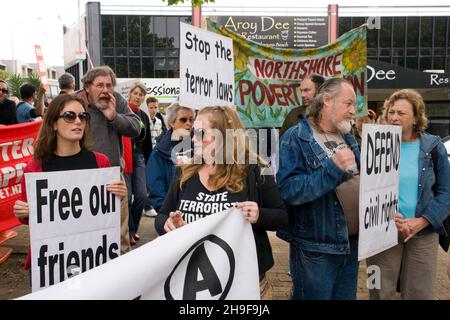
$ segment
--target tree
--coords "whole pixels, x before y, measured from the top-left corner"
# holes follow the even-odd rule
[[[11,74],[9,78],[7,80],[11,96],[15,96],[20,98],[20,88],[24,83],[24,79],[18,74]]]
[[[197,7],[201,6],[206,3],[213,3],[216,1],[214,0],[191,0],[192,5],[193,7]],[[163,0],[163,2],[167,1],[168,5],[176,5],[182,3],[184,4],[185,0]]]

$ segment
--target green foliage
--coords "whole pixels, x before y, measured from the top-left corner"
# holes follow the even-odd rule
[[[30,73],[32,74],[25,78],[25,82],[28,83],[32,84],[36,89],[38,91],[41,85],[40,77],[39,74],[35,73]]]
[[[10,95],[15,96],[20,98],[20,87],[25,83],[23,78],[20,75],[16,74],[11,74],[9,78],[7,80],[10,92]]]
[[[201,6],[206,3],[213,3],[216,1],[214,0],[192,0],[189,2],[191,2],[193,7],[197,7]],[[176,5],[181,3],[184,4],[185,0],[163,0],[163,2],[167,2],[168,5]]]
[[[0,79],[3,80],[7,80],[10,76],[10,75],[7,71],[3,70],[0,70]]]

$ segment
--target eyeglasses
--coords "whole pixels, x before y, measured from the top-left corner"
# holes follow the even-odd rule
[[[93,84],[95,83],[91,84],[94,85],[97,89],[102,90],[105,88],[112,91],[113,87],[112,83],[106,83],[108,84],[102,83]]]
[[[72,111],[66,111],[61,115],[57,118],[63,118],[64,121],[68,123],[74,123],[76,120],[76,118],[79,118],[81,122],[88,122],[90,119],[90,114],[86,112],[81,112],[78,114]]]
[[[185,123],[188,121],[191,123],[193,123],[194,119],[193,121],[193,118],[189,118],[183,117],[178,119],[180,122],[184,124]]]
[[[198,141],[202,141],[204,137],[206,134],[205,130],[201,129],[194,129],[193,131],[193,135],[196,139]]]
[[[5,94],[8,94],[9,92],[9,90],[7,89],[0,89],[1,92]]]

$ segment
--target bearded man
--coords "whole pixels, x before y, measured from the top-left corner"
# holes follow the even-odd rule
[[[307,116],[283,135],[280,142],[280,166],[277,175],[277,181],[282,197],[289,209],[289,223],[284,229],[277,232],[278,236],[290,243],[290,270],[293,284],[292,299],[336,300],[340,299],[351,300],[356,298],[358,271],[357,251],[358,239],[358,230],[352,230],[348,221],[351,209],[358,208],[360,152],[357,143],[351,133],[351,121],[355,113],[355,91],[348,81],[341,79],[329,79],[321,86],[309,109]]]

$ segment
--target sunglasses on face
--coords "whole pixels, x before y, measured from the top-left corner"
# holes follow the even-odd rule
[[[8,94],[9,92],[9,90],[7,89],[0,89],[0,93],[1,92],[5,94]]]
[[[184,117],[177,119],[182,123],[184,124],[185,123],[188,121],[191,123],[193,123],[193,118],[189,118]]]
[[[57,118],[63,118],[64,121],[68,123],[72,123],[75,122],[77,117],[79,118],[81,122],[88,122],[90,118],[90,117],[89,113],[85,112],[81,112],[78,114],[72,111],[66,111],[61,115]]]

